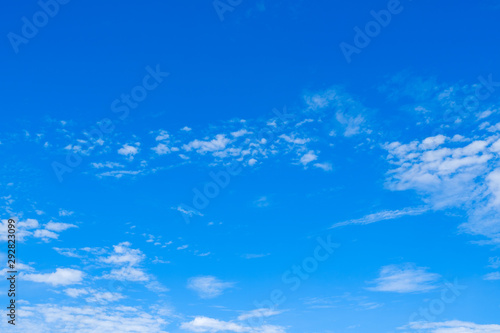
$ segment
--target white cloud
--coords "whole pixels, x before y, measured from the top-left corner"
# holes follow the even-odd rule
[[[59,212],[59,216],[69,216],[73,214],[74,212],[66,210],[60,209]]]
[[[51,221],[45,225],[45,229],[53,231],[58,232],[64,231],[70,228],[78,228],[76,225],[67,223],[63,223],[53,222]]]
[[[69,296],[73,298],[77,298],[83,295],[85,295],[89,294],[89,291],[85,289],[69,288],[67,289],[65,289],[64,292]]]
[[[336,118],[338,122],[344,126],[344,136],[349,137],[353,136],[362,132],[362,126],[365,122],[365,120],[363,116],[359,115],[354,116],[354,117],[340,111],[339,110],[336,114]]]
[[[306,139],[296,138],[292,136],[289,136],[285,134],[278,136],[286,141],[286,142],[299,145],[303,145],[311,141],[309,140],[311,139]]]
[[[29,305],[22,305],[19,310],[23,320],[16,322],[16,328],[22,332],[43,333],[47,332],[56,333],[89,333],[93,332],[106,333],[114,333],[118,332],[131,333],[167,333],[164,329],[169,322],[169,311],[166,307],[159,305],[152,306],[145,310],[140,307],[122,306],[111,306],[97,305],[77,307],[73,307],[65,305],[48,304]],[[0,330],[4,329],[7,330],[7,323],[3,321],[0,324]]]
[[[180,324],[182,329],[187,330],[194,332],[211,332],[211,333],[224,331],[237,332],[248,332],[248,328],[236,323],[228,322],[206,317],[197,317],[190,322]]]
[[[396,265],[383,266],[380,271],[380,277],[371,282],[371,283],[376,285],[366,289],[373,291],[393,292],[402,293],[427,292],[432,290],[437,287],[435,283],[440,279],[440,275],[433,273],[428,273],[426,268],[417,267],[413,264]]]
[[[150,277],[140,268],[129,266],[116,269],[112,269],[109,274],[103,275],[103,278],[121,281],[142,282],[146,282],[150,280]]]
[[[332,164],[330,163],[315,163],[313,166],[317,168],[319,168],[325,171],[332,171],[333,169]]]
[[[73,248],[62,248],[54,247],[53,249],[61,255],[69,257],[78,258],[82,257],[76,253],[77,251],[77,249]]]
[[[25,280],[42,283],[46,283],[55,286],[61,286],[73,284],[80,284],[85,274],[81,271],[69,268],[57,268],[54,273],[36,274],[26,274],[22,277]]]
[[[168,146],[162,143],[160,143],[155,147],[151,148],[156,154],[160,155],[164,155],[170,153],[170,150]]]
[[[335,228],[348,225],[356,225],[354,224],[364,225],[382,221],[396,219],[405,216],[413,216],[422,214],[428,211],[430,209],[426,207],[415,207],[413,208],[406,208],[399,210],[394,210],[392,211],[388,210],[370,214],[358,219],[353,219],[341,222],[335,224],[330,228]]]
[[[194,215],[200,216],[204,216],[202,213],[196,210],[191,209],[186,207],[180,206],[176,206],[178,207],[172,207],[172,209],[174,209],[178,211],[191,217]]]
[[[33,272],[34,270],[35,269],[30,266],[16,261],[16,266],[15,264],[16,271],[20,272]],[[2,276],[6,276],[7,272],[7,271],[11,271],[12,269],[8,267],[8,263],[6,261],[6,268],[0,270],[0,275]]]
[[[101,258],[102,262],[110,264],[114,264],[123,265],[121,264],[134,265],[138,264],[145,259],[145,255],[138,249],[131,249],[130,246],[131,244],[128,242],[123,242],[119,244],[114,246],[114,253],[105,258]]]
[[[33,235],[36,238],[41,238],[46,241],[47,241],[50,239],[57,239],[59,235],[51,231],[43,229],[39,229],[35,231]]]
[[[255,165],[257,162],[257,160],[253,158],[252,157],[249,161],[248,159],[248,165],[251,166]]]
[[[229,282],[224,282],[213,276],[202,276],[198,277],[189,278],[187,287],[192,290],[196,291],[201,298],[213,298],[218,296],[222,294],[225,290],[233,287],[235,283]]]
[[[491,273],[490,273],[484,276],[483,279],[486,280],[494,281],[495,280],[500,280],[500,272],[493,272]]]
[[[39,222],[35,219],[27,219],[24,221],[19,221],[17,225],[19,229],[26,229],[24,230],[34,229],[39,227]]]
[[[131,244],[128,242],[123,242],[113,246],[113,252],[106,257],[100,259],[101,262],[115,266],[108,274],[104,274],[102,278],[122,281],[143,282],[147,282],[151,280],[151,278],[139,265],[143,262],[146,257],[141,250],[130,248]]]
[[[223,332],[231,332],[266,333],[284,333],[286,332],[284,328],[279,326],[269,325],[265,325],[258,327],[249,327],[238,323],[225,321],[220,320],[202,316],[196,316],[192,321],[183,323],[181,324],[181,328],[192,332],[208,332],[212,333]]]
[[[436,333],[500,333],[500,325],[493,324],[489,325],[483,325],[455,320],[454,321],[438,322],[414,322],[404,327],[399,328],[402,329],[411,329],[417,332]]]
[[[187,245],[184,245],[177,247],[177,250],[183,250],[188,248],[190,246],[186,244]]]
[[[106,291],[102,292],[97,291],[93,291],[90,297],[87,297],[85,300],[90,303],[97,303],[104,304],[118,301],[126,297],[119,293]]]
[[[125,144],[118,150],[118,154],[126,156],[128,156],[131,158],[139,152],[139,148],[137,146],[127,145],[129,144]]]
[[[182,128],[181,131],[185,131],[188,132],[192,130],[190,127],[186,126]]]
[[[389,153],[387,160],[396,167],[388,173],[387,187],[394,191],[414,190],[421,195],[424,201],[430,204],[433,209],[441,209],[457,207],[466,210],[469,216],[469,220],[460,227],[469,233],[487,236],[493,239],[499,238],[500,230],[500,172],[498,168],[499,154],[495,152],[492,143],[498,140],[496,136],[486,136],[471,142],[452,142],[446,137],[439,135],[419,141],[414,141],[407,144],[393,142],[384,146]]]
[[[496,269],[500,268],[500,257],[490,257],[489,260],[489,267]]]
[[[125,166],[121,164],[114,162],[96,163],[95,162],[91,164],[93,168],[99,169],[106,168],[110,169],[117,168],[122,168]]]
[[[316,160],[318,157],[315,153],[314,151],[310,150],[310,151],[304,154],[300,159],[300,163],[301,163],[305,166],[309,163]]]
[[[164,141],[169,139],[170,137],[170,136],[167,131],[163,130],[161,130],[159,134],[155,139],[157,141]]]
[[[225,149],[227,145],[232,141],[228,139],[222,134],[218,134],[215,138],[209,141],[196,140],[192,141],[187,144],[183,145],[182,148],[187,151],[192,151],[190,150],[195,149],[198,153],[203,154],[207,152],[212,152],[219,151]]]
[[[245,129],[241,129],[239,130],[234,132],[230,132],[232,133],[230,134],[236,138],[249,134],[253,133],[251,132],[250,132]]]
[[[286,310],[276,310],[268,308],[262,308],[258,309],[255,309],[251,311],[246,312],[238,316],[238,320],[243,321],[252,318],[268,317],[280,314],[284,312]]]
[[[84,295],[92,295],[85,298],[85,301],[92,303],[97,303],[104,304],[121,300],[126,297],[120,293],[105,291],[100,291],[89,288],[85,289],[68,288],[63,291],[68,295],[73,298],[78,298]]]
[[[253,259],[265,257],[270,255],[270,253],[265,253],[267,254],[244,254],[242,257],[246,259]]]

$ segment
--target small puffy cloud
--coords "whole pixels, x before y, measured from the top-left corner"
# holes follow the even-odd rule
[[[300,159],[300,163],[304,165],[305,166],[309,163],[315,161],[318,157],[315,153],[314,151],[310,150],[310,151],[304,154]]]
[[[101,262],[114,266],[115,266],[108,274],[104,274],[102,278],[122,281],[145,282],[150,281],[151,277],[139,266],[144,260],[147,257],[138,249],[134,249],[130,248],[131,244],[128,242],[123,242],[113,246],[113,252],[106,257],[100,259]]]
[[[177,250],[183,250],[188,248],[190,246],[186,244],[187,245],[184,245],[177,247]]]
[[[118,269],[113,269],[110,273],[103,276],[104,279],[109,279],[121,281],[142,282],[146,282],[150,280],[150,277],[140,268],[130,266],[126,266]]]
[[[190,127],[186,126],[185,125],[182,129],[181,127],[181,131],[183,131],[188,132],[192,130]]]
[[[382,267],[380,271],[380,277],[371,282],[371,283],[376,285],[366,289],[373,291],[377,291],[403,293],[428,292],[436,288],[436,282],[440,279],[440,275],[433,273],[429,273],[426,268],[418,267],[413,264],[408,263],[401,265],[391,265]]]
[[[227,139],[224,134],[218,134],[214,139],[207,141],[198,140],[194,140],[185,145],[184,144],[182,148],[187,151],[196,150],[199,154],[204,154],[207,152],[213,152],[217,151],[224,150],[231,140]]]
[[[51,221],[45,225],[45,229],[52,231],[59,232],[66,230],[70,228],[78,228],[76,225],[67,223],[63,223],[53,222]]]
[[[167,131],[161,130],[157,137],[156,136],[156,141],[164,141],[169,139],[170,137],[170,136]]]
[[[132,159],[134,155],[135,155],[139,152],[139,148],[137,147],[140,144],[137,144],[137,146],[133,146],[131,145],[125,144],[118,150],[118,154],[122,155],[127,156]]]
[[[171,152],[170,148],[166,145],[162,143],[159,143],[156,147],[150,148],[158,155],[163,155],[167,154]]]
[[[131,244],[128,242],[123,242],[119,244],[114,246],[113,245],[114,250],[112,254],[107,257],[101,259],[101,261],[108,264],[123,265],[125,264],[130,265],[135,265],[141,263],[145,259],[145,255],[138,249],[131,249],[130,246]]]
[[[69,216],[73,214],[74,212],[66,210],[60,209],[59,212],[59,216]]]
[[[39,274],[25,274],[23,277],[24,280],[42,283],[52,284],[50,285],[54,286],[62,286],[74,284],[80,284],[85,274],[81,271],[69,268],[57,268],[55,272],[51,273]]]
[[[222,294],[225,290],[233,287],[235,283],[229,282],[224,282],[213,276],[201,276],[199,277],[194,277],[189,279],[187,286],[188,288],[193,290],[198,293],[201,298],[213,298],[218,296]]]

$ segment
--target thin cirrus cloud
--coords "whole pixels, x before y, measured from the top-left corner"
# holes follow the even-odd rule
[[[413,322],[408,325],[398,328],[401,330],[406,330],[406,332],[410,328],[411,332],[434,333],[500,333],[500,325],[492,324],[485,324],[483,325],[470,322],[466,322],[455,320],[451,321],[441,322]]]
[[[264,333],[285,333],[286,331],[284,327],[274,325],[250,326],[232,321],[225,321],[217,319],[207,317],[203,316],[196,316],[192,321],[181,323],[180,327],[186,331],[197,332],[208,332],[212,333],[223,332],[233,332]]]
[[[349,225],[364,225],[378,222],[382,221],[395,219],[400,218],[404,216],[414,216],[423,214],[430,210],[425,206],[420,207],[414,207],[406,208],[399,210],[387,210],[367,215],[361,218],[348,220],[334,224],[329,228],[336,228]]]
[[[414,264],[410,263],[399,265],[391,265],[385,266],[380,269],[379,277],[369,283],[375,286],[366,288],[371,291],[403,293],[418,293],[431,291],[437,288],[436,284],[441,277],[439,274],[431,273],[427,272],[427,268],[418,267]]]
[[[200,276],[198,277],[193,277],[188,280],[187,288],[195,291],[200,297],[205,299],[214,298],[221,295],[226,290],[234,287],[234,282],[224,282],[213,276]]]

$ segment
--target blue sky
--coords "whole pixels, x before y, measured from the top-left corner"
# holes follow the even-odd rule
[[[3,160],[0,175],[1,198],[0,262],[7,263],[7,219],[17,220],[18,317],[14,328],[2,313],[1,332],[153,332],[346,333],[399,332],[456,333],[500,332],[500,164],[500,68],[498,60],[500,2],[489,0],[475,2],[387,1],[278,1],[258,0],[109,2],[45,0],[6,4],[1,14],[1,96],[0,149]],[[6,280],[2,277],[1,304],[8,304]]]

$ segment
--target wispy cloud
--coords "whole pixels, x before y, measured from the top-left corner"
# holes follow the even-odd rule
[[[398,328],[404,330],[410,329],[416,332],[435,333],[500,333],[500,325],[493,324],[489,325],[483,325],[477,324],[470,322],[466,322],[455,320],[451,321],[441,322],[415,322],[403,327]]]
[[[364,225],[378,222],[388,220],[396,219],[405,216],[411,216],[420,215],[425,213],[429,211],[429,207],[422,206],[420,207],[414,207],[406,208],[399,210],[387,210],[367,215],[361,218],[357,219],[353,219],[341,222],[335,224],[330,228],[335,228],[344,226],[349,225]]]
[[[198,293],[201,298],[213,298],[221,295],[225,290],[233,287],[235,283],[231,282],[224,282],[213,276],[202,276],[198,277],[189,278],[187,286],[188,288],[193,290]]]
[[[436,282],[440,279],[440,275],[427,272],[427,268],[417,267],[414,264],[409,263],[401,265],[391,265],[382,267],[380,271],[380,277],[369,283],[376,285],[367,289],[373,291],[405,293],[427,292],[437,288]]]

